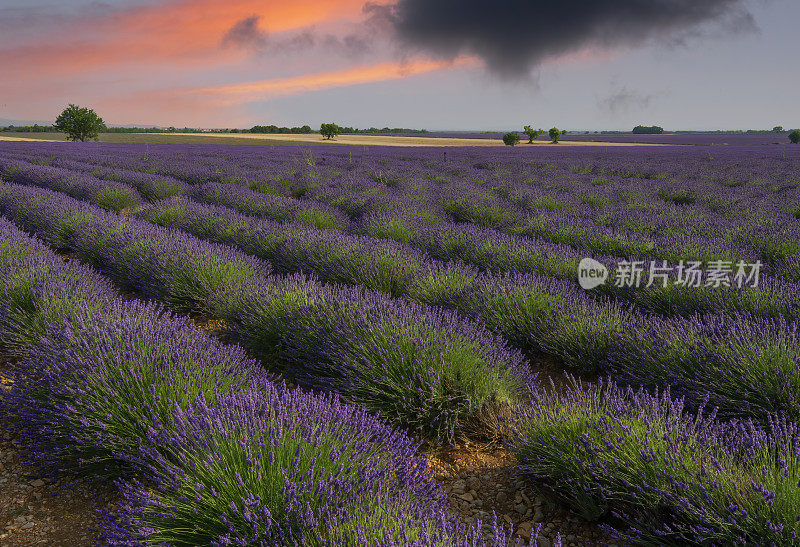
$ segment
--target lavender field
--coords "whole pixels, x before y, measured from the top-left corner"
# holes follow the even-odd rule
[[[0,143],[0,350],[13,361],[14,382],[0,393],[0,406],[42,469],[117,484],[120,501],[105,513],[99,541],[114,545],[484,545],[613,543],[619,545],[800,545],[800,147],[750,143],[728,146],[472,148],[421,148]],[[525,510],[511,518],[489,502],[465,519],[430,465],[430,453],[465,444],[489,446],[514,460],[508,473],[553,507],[579,522],[586,535],[572,538]],[[578,272],[587,259],[610,274],[605,283],[584,289]]]

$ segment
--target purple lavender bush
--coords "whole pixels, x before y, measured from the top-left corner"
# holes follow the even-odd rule
[[[117,301],[98,309],[88,308],[76,309],[72,316],[51,324],[48,330],[26,354],[18,366],[19,378],[3,401],[8,413],[22,429],[22,436],[46,464],[83,473],[113,477],[140,471],[149,464],[141,455],[142,447],[159,445],[160,431],[170,428],[175,407],[185,407],[200,396],[212,402],[222,394],[239,390],[249,385],[253,377],[263,374],[252,359],[248,359],[240,348],[221,344],[188,323],[185,318],[172,315],[158,305]]]
[[[243,213],[280,222],[296,222],[302,224],[307,224],[322,229],[331,228],[344,229],[349,226],[349,218],[336,208],[308,200],[298,200],[279,195],[267,194],[247,189],[237,185],[214,183],[209,183],[193,188],[191,196],[198,201],[206,203],[228,207]]]
[[[604,368],[608,352],[617,345],[627,325],[634,324],[636,313],[620,305],[594,300],[585,292],[568,282],[544,276],[510,274],[506,275],[486,275],[478,278],[473,287],[463,293],[453,304],[462,314],[474,316],[491,331],[502,334],[517,347],[522,348],[530,355],[544,354],[557,357],[568,370],[583,374],[595,374]]]
[[[376,290],[381,290],[396,296],[402,293],[406,284],[425,268],[428,259],[424,254],[391,241],[377,240],[369,237],[345,234],[337,230],[322,230],[311,228],[303,224],[259,220],[224,207],[204,205],[180,198],[157,203],[140,211],[138,216],[160,225],[174,227],[204,238],[236,246],[249,253],[271,262],[279,272],[288,273],[300,272],[314,274],[329,282],[358,284]]]
[[[108,210],[118,211],[135,207],[142,202],[141,196],[135,189],[125,184],[111,181],[103,181],[89,175],[84,175],[64,169],[35,165],[17,161],[13,162],[0,158],[0,178],[14,183],[32,185],[61,191],[79,199],[82,199]]]
[[[495,414],[520,399],[531,378],[527,363],[518,352],[506,348],[505,342],[477,325],[471,325],[453,313],[426,306],[386,300],[377,295],[354,289],[339,289],[330,292],[315,305],[301,309],[285,322],[289,326],[282,337],[278,358],[286,372],[306,385],[338,393],[388,417],[422,437],[453,443],[455,436],[468,432],[479,437],[492,436]]]
[[[494,415],[521,397],[530,381],[530,373],[522,356],[507,348],[503,340],[453,314],[436,308],[394,300],[360,289],[323,286],[301,275],[242,285],[213,297],[215,307],[232,325],[242,344],[269,366],[311,388],[339,393],[347,400],[356,402],[427,439],[448,442],[463,434],[482,436],[493,435]]]
[[[761,422],[774,412],[782,412],[795,421],[800,414],[800,340],[797,323],[751,316],[747,314],[693,315],[682,320],[649,318],[647,325],[625,331],[608,355],[606,370],[621,382],[654,387],[671,385],[674,393],[685,398],[688,405],[695,409],[705,403],[719,410],[720,415],[727,417],[750,417]]]
[[[0,211],[60,247],[67,247],[80,254],[82,258],[125,286],[151,297],[164,299],[183,311],[203,311],[209,296],[216,289],[252,277],[268,275],[271,269],[269,264],[225,246],[205,242],[181,232],[165,229],[135,220],[108,213],[55,192],[13,185],[0,188]]]
[[[18,356],[24,355],[46,332],[49,325],[75,314],[77,310],[85,308],[99,309],[112,301],[116,293],[110,282],[86,266],[71,263],[67,264],[57,257],[41,242],[32,238],[4,219],[0,218],[0,338],[2,347],[7,351]]]
[[[669,390],[653,395],[602,382],[594,386],[574,384],[563,393],[541,395],[524,414],[514,448],[519,464],[518,471],[550,499],[560,501],[589,519],[603,519],[606,531],[620,543],[642,545],[731,545],[736,544],[797,545],[800,511],[800,432],[795,424],[777,416],[770,417],[764,430],[748,422],[720,422],[711,413],[688,414],[680,400],[672,399]]]
[[[231,394],[210,405],[201,398],[185,409],[175,406],[172,425],[162,436],[160,448],[145,451],[157,487],[134,481],[124,483],[122,510],[107,516],[106,539],[109,544],[232,545],[507,545],[508,536],[495,522],[494,536],[487,542],[476,528],[465,530],[448,513],[446,499],[439,490],[423,457],[418,456],[417,447],[407,436],[355,406],[342,403],[334,396],[316,396],[297,390],[276,389],[266,385],[254,390]]]

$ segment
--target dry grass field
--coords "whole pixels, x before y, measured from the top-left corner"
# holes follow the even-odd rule
[[[422,136],[358,135],[341,135],[332,140],[325,140],[318,134],[263,134],[197,133],[103,133],[99,136],[100,142],[113,143],[163,143],[186,144],[218,144],[285,145],[300,144],[304,145],[321,144],[360,145],[410,147],[490,147],[505,146],[500,139],[426,137]],[[49,141],[65,141],[65,135],[58,133],[0,133],[0,141],[26,141],[30,140]],[[562,141],[557,146],[581,147],[594,146],[664,146],[660,144],[628,143],[593,141]],[[530,145],[524,142],[517,146],[553,146],[549,141],[541,140]]]

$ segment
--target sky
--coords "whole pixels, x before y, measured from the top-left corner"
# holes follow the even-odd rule
[[[329,122],[358,127],[403,127],[436,130],[507,130],[529,125],[577,130],[630,130],[635,124],[660,125],[668,130],[737,129],[800,126],[800,73],[795,42],[800,6],[798,0],[572,0],[568,3],[527,0],[291,0],[0,0],[0,122],[51,122],[69,102],[93,108],[109,125],[135,124],[184,127],[246,127],[269,124],[288,126]]]

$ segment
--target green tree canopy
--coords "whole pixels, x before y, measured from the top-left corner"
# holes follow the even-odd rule
[[[515,132],[511,132],[504,135],[502,139],[505,145],[510,146],[514,146],[520,142],[521,138],[519,134]]]
[[[59,130],[67,134],[68,140],[84,142],[89,139],[98,140],[98,133],[106,129],[106,127],[102,119],[91,109],[71,104],[57,117],[54,125]]]
[[[562,131],[555,127],[554,127],[549,130],[549,136],[553,144],[557,144],[559,141],[561,137],[562,133]]]
[[[340,134],[341,133],[341,129],[337,124],[333,123],[322,123],[320,128],[320,132],[322,136],[326,139],[331,139]]]
[[[532,144],[534,140],[538,140],[540,136],[544,131],[542,129],[538,129],[534,130],[531,125],[525,125],[523,133],[527,135],[529,139],[528,144]]]
[[[796,129],[789,134],[789,138],[792,143],[796,144],[800,144],[800,130]]]
[[[638,125],[632,129],[632,133],[637,134],[663,134],[664,131],[662,127],[656,125],[650,126]]]

